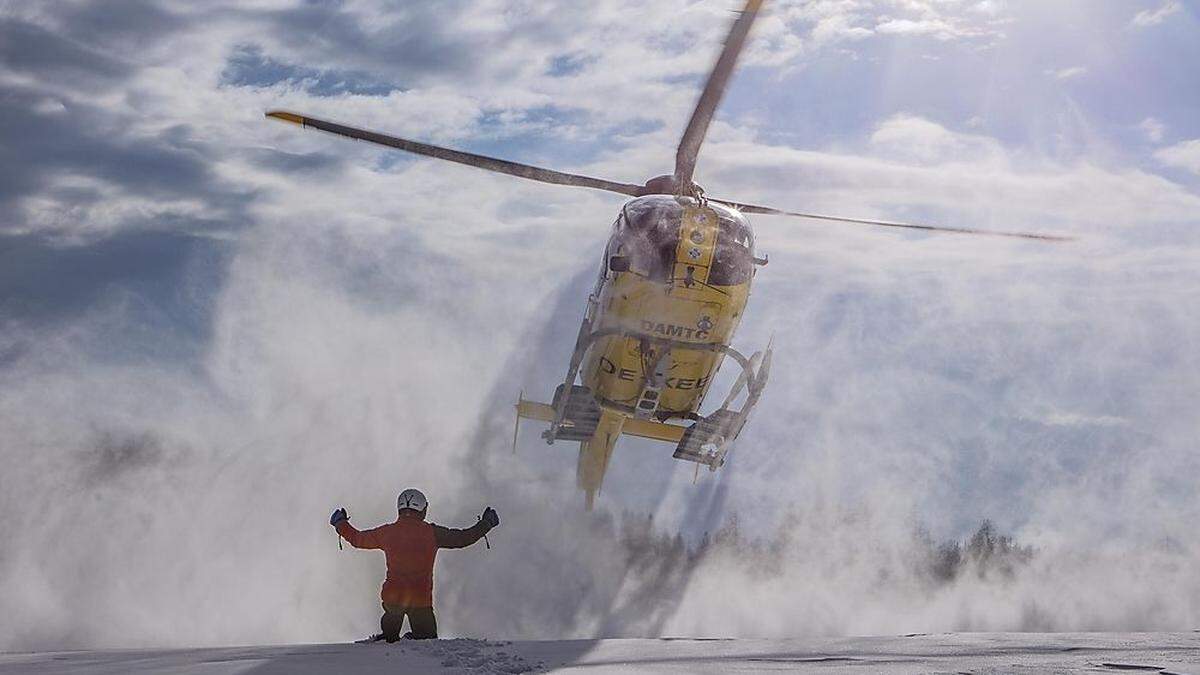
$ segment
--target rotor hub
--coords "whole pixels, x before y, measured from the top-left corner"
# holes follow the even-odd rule
[[[685,196],[700,199],[704,193],[703,188],[694,182],[688,181],[686,185],[681,184],[674,175],[664,174],[647,180],[637,196],[642,196],[660,194],[678,196]]]

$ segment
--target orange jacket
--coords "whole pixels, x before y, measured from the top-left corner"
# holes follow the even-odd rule
[[[341,521],[336,526],[337,533],[355,548],[383,550],[386,556],[387,574],[381,590],[381,598],[384,603],[412,608],[432,608],[433,570],[437,550],[441,548],[461,548],[473,544],[486,534],[488,527],[482,522],[464,530],[452,529],[425,522],[418,513],[406,510],[400,513],[396,521],[365,531],[356,530],[348,521]]]

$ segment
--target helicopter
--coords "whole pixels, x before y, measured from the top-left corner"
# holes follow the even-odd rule
[[[557,441],[578,442],[577,486],[584,492],[586,509],[592,509],[620,435],[629,435],[675,444],[673,457],[715,471],[720,468],[765,388],[773,358],[771,344],[749,358],[729,345],[747,306],[755,273],[769,261],[756,255],[754,235],[746,214],[780,215],[835,222],[930,231],[1060,241],[1068,237],[1034,233],[982,230],[804,213],[710,197],[692,180],[701,144],[764,0],[748,0],[734,22],[677,147],[674,171],[637,185],[558,171],[423,143],[281,110],[268,111],[265,116],[345,137],[539,182],[603,190],[629,196],[613,223],[594,288],[590,293],[567,370],[549,404],[518,397],[513,451],[522,417],[549,424],[542,436],[549,445]],[[702,416],[699,410],[726,356],[736,362],[742,371],[718,408]],[[733,406],[744,391],[741,406]]]

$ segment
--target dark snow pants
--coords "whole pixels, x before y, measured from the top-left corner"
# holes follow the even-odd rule
[[[409,618],[410,635],[413,639],[432,639],[437,638],[437,629],[435,613],[431,607],[416,608],[384,603],[383,608],[385,613],[381,618],[381,631],[385,640],[390,642],[401,638],[400,634],[405,616]]]

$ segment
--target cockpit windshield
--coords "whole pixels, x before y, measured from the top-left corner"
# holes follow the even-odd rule
[[[730,286],[744,283],[752,276],[754,261],[753,249],[754,245],[753,234],[746,219],[738,212],[719,206],[715,208],[719,214],[720,230],[713,262],[708,279],[709,284],[717,286]]]
[[[684,208],[674,197],[666,195],[653,195],[636,199],[626,204],[618,223],[608,255],[628,257],[631,270],[657,281],[669,281],[673,273]],[[753,268],[753,234],[745,218],[735,211],[718,204],[710,203],[719,218],[719,232],[714,256],[707,283],[716,286],[726,286],[744,283],[750,278]]]
[[[680,232],[683,208],[675,199],[667,196],[652,196],[628,202],[623,211],[623,223],[619,235],[621,244],[625,250],[620,253],[629,256],[632,269],[656,281],[666,281],[672,272]]]

